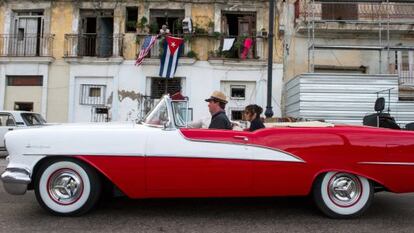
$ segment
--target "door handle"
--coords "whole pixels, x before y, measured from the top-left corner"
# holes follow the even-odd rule
[[[13,128],[9,128],[8,131],[10,131],[15,130]]]
[[[248,137],[244,136],[234,136],[235,139],[243,140],[244,141],[248,141],[249,140]]]

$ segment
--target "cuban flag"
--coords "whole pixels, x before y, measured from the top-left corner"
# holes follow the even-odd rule
[[[182,48],[183,50],[184,39],[175,37],[167,36],[166,37],[163,47],[163,53],[161,57],[161,63],[159,75],[160,77],[169,78],[173,78],[177,67],[179,56],[181,52]]]

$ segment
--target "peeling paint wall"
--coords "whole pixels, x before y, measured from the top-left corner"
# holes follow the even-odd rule
[[[4,30],[5,16],[5,7],[4,3],[0,3],[0,33],[1,33],[5,34]]]
[[[57,59],[61,59],[64,55],[64,42],[65,34],[74,33],[72,30],[72,23],[74,19],[74,12],[73,3],[69,2],[57,2],[59,1],[53,3],[52,7],[51,18],[51,33],[55,35],[54,40],[53,52],[53,56]]]

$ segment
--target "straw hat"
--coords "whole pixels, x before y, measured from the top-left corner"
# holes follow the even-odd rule
[[[212,100],[219,102],[226,103],[228,102],[226,98],[226,95],[223,93],[219,91],[215,91],[211,94],[210,98],[204,100],[207,102],[208,102]]]

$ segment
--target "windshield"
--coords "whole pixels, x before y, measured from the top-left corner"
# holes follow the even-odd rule
[[[177,127],[187,127],[187,122],[191,121],[190,120],[187,101],[172,101],[173,112],[174,118],[175,123]]]
[[[156,106],[145,118],[143,122],[146,124],[148,124],[158,126],[164,126],[165,123],[168,123],[169,120],[168,113],[167,105],[165,99],[162,99]]]
[[[30,113],[21,113],[21,116],[25,122],[27,126],[42,125],[46,123],[46,122],[40,114]]]

